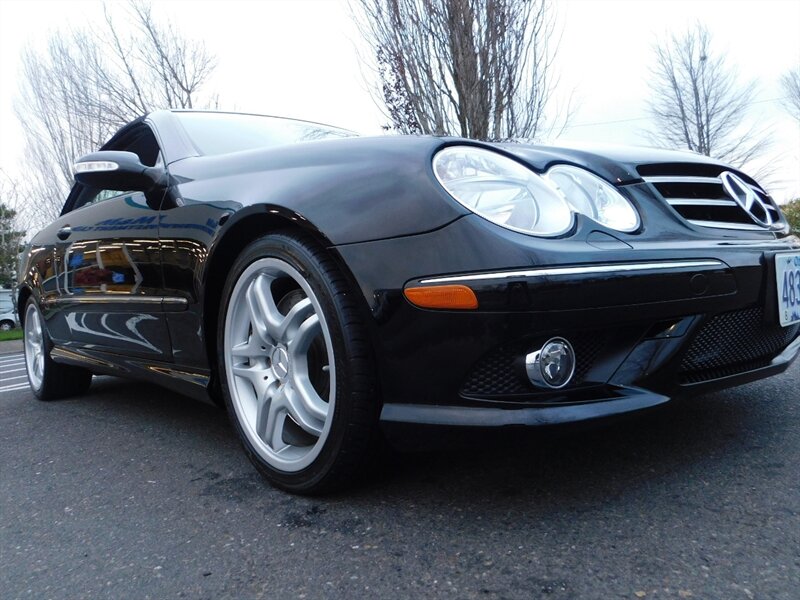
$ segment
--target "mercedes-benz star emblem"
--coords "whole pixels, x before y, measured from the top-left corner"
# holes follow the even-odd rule
[[[744,209],[755,222],[765,227],[770,227],[775,221],[772,213],[765,203],[752,187],[735,174],[725,171],[719,177],[727,194]]]
[[[289,369],[289,359],[288,354],[285,349],[281,347],[277,347],[273,352],[271,358],[272,370],[279,379],[283,379],[288,375]]]

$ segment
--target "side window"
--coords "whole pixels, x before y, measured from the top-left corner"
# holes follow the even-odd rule
[[[98,203],[124,193],[126,193],[114,190],[101,190],[92,198],[88,200],[85,204],[93,204]]]
[[[130,195],[136,193],[132,191],[110,190],[102,190],[95,188],[84,187],[80,191],[72,206],[72,210],[76,210],[88,206],[98,204],[107,200],[122,196]]]

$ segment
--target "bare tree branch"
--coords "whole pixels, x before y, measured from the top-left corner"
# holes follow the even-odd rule
[[[786,96],[784,102],[787,109],[794,118],[800,121],[800,64],[793,69],[784,74],[781,79],[781,85]]]
[[[380,86],[379,98],[391,123],[385,128],[407,133],[458,135],[477,139],[502,140],[539,137],[553,122],[546,117],[555,82],[552,74],[554,21],[548,0],[352,0],[351,8],[361,33],[373,49]]]
[[[159,108],[188,108],[218,103],[218,98],[202,96],[202,90],[215,67],[215,60],[202,43],[187,40],[169,23],[163,23],[156,19],[147,3],[137,0],[130,0],[124,17],[133,27],[119,28],[114,15],[117,5],[104,6],[104,26],[100,28],[63,30],[52,33],[44,50],[27,47],[23,52],[20,95],[15,109],[26,137],[26,195],[29,199],[25,207],[17,207],[18,212],[31,212],[38,222],[45,222],[57,216],[73,180],[72,165],[77,157],[95,149],[110,137],[120,126],[141,115]]]
[[[649,133],[655,142],[674,148],[683,148],[728,162],[739,167],[763,154],[769,145],[768,131],[754,127],[747,128],[744,124],[748,108],[755,94],[755,82],[742,84],[737,78],[735,71],[728,67],[723,57],[713,55],[711,35],[703,25],[697,24],[694,28],[657,43],[654,48],[655,64],[652,70],[650,110],[657,127]]]

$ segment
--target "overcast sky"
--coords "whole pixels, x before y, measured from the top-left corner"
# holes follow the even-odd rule
[[[560,78],[557,99],[563,104],[571,97],[576,110],[564,139],[647,145],[646,128],[651,127],[646,107],[653,41],[671,31],[683,30],[699,20],[712,31],[715,51],[725,53],[730,64],[735,65],[743,81],[758,79],[759,86],[748,117],[770,128],[774,144],[768,160],[779,165],[770,191],[780,201],[800,195],[800,124],[788,116],[781,104],[780,75],[800,63],[800,0],[626,0],[558,0],[554,2],[561,38],[555,65]],[[241,1],[155,0],[155,13],[172,19],[186,36],[203,39],[219,63],[209,89],[219,93],[224,108],[296,117],[330,123],[366,133],[380,133],[380,125],[386,121],[372,100],[359,56],[365,54],[348,15],[346,2],[334,0]],[[50,30],[101,20],[102,3],[92,0],[0,0],[0,167],[14,174],[22,170],[22,137],[13,109],[20,50],[27,44],[41,45]]]

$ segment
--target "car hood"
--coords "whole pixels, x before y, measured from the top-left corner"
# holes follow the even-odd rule
[[[706,156],[694,153],[646,147],[583,143],[577,144],[570,143],[562,145],[541,145],[510,143],[501,143],[492,145],[521,159],[537,171],[544,171],[556,164],[571,164],[585,168],[619,185],[641,181],[641,177],[635,168],[640,165],[661,163],[684,164],[712,164],[728,166],[721,162]]]

